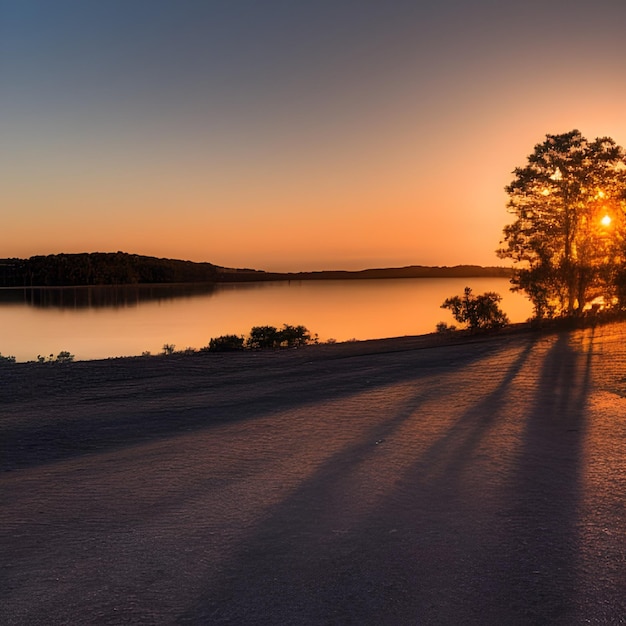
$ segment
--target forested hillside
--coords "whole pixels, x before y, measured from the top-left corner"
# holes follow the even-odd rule
[[[328,271],[285,273],[266,272],[261,270],[224,268],[213,264],[151,257],[118,252],[106,253],[57,254],[44,256],[34,256],[27,259],[0,259],[0,287],[30,287],[186,283],[243,282],[282,280],[376,279],[395,278],[492,277],[508,277],[512,273],[508,268],[467,265],[448,267],[411,266],[399,268],[368,269],[359,271]]]
[[[66,286],[156,283],[207,282],[216,281],[217,267],[209,263],[195,263],[188,261],[164,259],[118,252],[110,253],[61,254],[42,256],[34,256],[27,259],[8,259],[0,260],[0,286]]]

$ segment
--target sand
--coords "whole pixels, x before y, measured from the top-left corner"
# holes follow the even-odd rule
[[[0,368],[1,485],[0,520],[1,624],[604,624],[626,622],[626,324],[614,324],[576,331],[503,333],[484,338],[411,338],[310,347],[282,352],[157,357],[57,364],[17,364]]]

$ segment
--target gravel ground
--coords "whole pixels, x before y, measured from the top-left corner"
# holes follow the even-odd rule
[[[1,624],[615,624],[626,623],[626,327],[622,323],[576,331],[502,333],[488,338],[407,338],[312,347],[284,352],[156,357],[58,364],[14,364],[0,368],[0,558]]]

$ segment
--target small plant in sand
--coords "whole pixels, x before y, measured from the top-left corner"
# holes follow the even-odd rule
[[[15,356],[5,355],[7,356],[0,354],[0,364],[13,363],[17,362]]]
[[[73,361],[75,357],[68,351],[60,351],[55,360],[56,362],[61,363],[66,363],[71,362]]]
[[[38,355],[36,361],[38,363],[68,363],[74,361],[75,356],[68,351],[62,351],[55,357],[53,353],[52,353],[45,357],[41,355]]]
[[[450,325],[447,323],[442,321],[442,322],[437,323],[436,328],[436,332],[439,334],[445,334],[450,333],[456,330],[456,326],[452,325]]]
[[[167,343],[163,345],[162,350],[162,354],[168,356],[174,354],[175,350],[175,344],[167,344]]]

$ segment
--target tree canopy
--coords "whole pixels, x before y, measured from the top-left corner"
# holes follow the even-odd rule
[[[508,208],[516,220],[504,228],[504,236],[498,253],[501,258],[511,258],[514,263],[513,289],[524,290],[532,301],[537,317],[560,315],[579,315],[595,300],[606,306],[624,306],[626,266],[626,155],[623,148],[607,136],[588,142],[577,129],[560,135],[547,135],[543,143],[536,145],[525,166],[514,169],[514,180],[505,188],[509,197]]]

